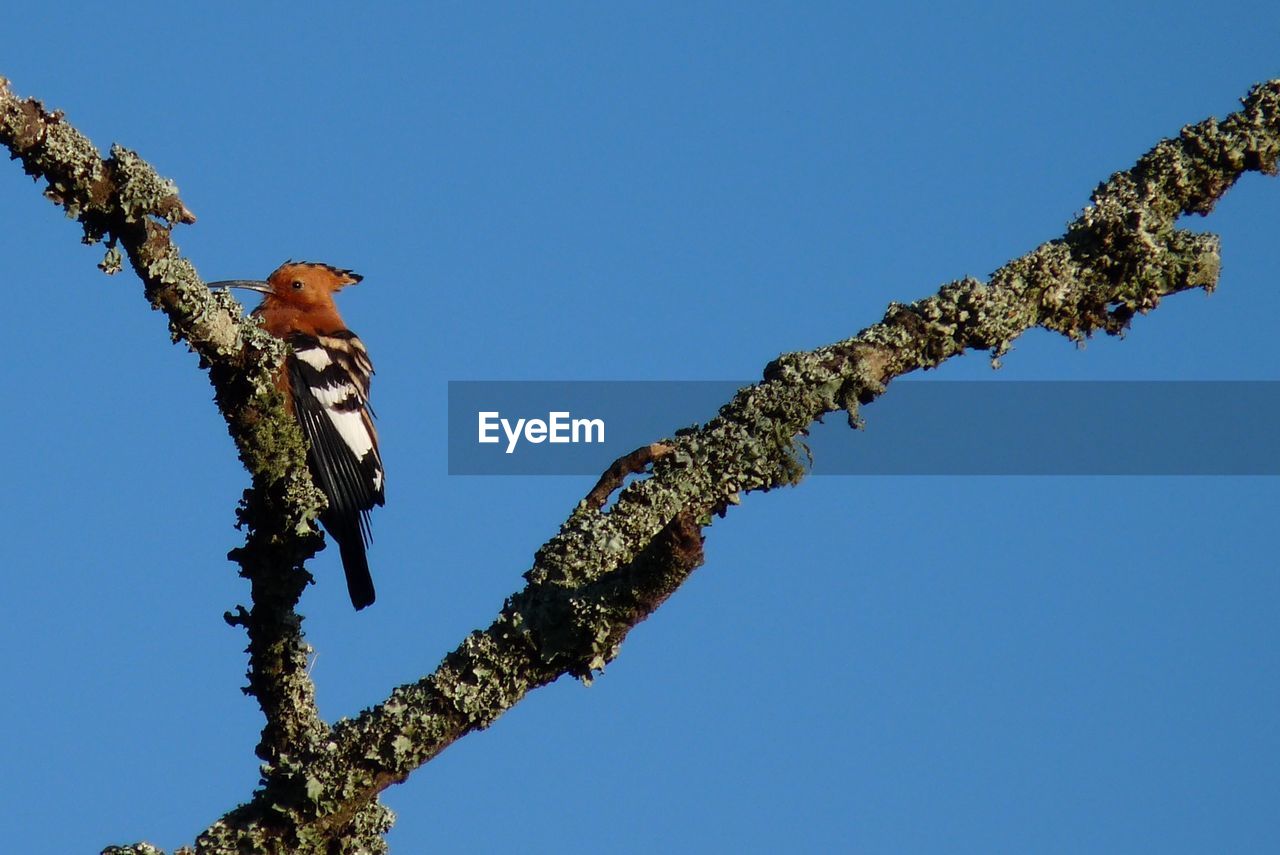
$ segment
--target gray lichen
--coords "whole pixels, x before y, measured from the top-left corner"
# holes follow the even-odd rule
[[[660,605],[702,561],[703,528],[747,494],[799,483],[805,472],[802,437],[813,421],[842,410],[856,426],[859,407],[884,393],[892,379],[976,348],[998,359],[1025,330],[1041,326],[1078,341],[1097,333],[1118,334],[1170,293],[1215,287],[1220,263],[1218,239],[1177,227],[1180,215],[1207,212],[1245,170],[1274,174],[1280,150],[1280,80],[1253,88],[1237,114],[1192,125],[1101,185],[1065,235],[996,270],[985,282],[967,276],[912,304],[891,304],[882,320],[851,338],[812,351],[784,354],[765,367],[763,382],[740,390],[709,423],[666,440],[649,476],[631,482],[607,511],[584,500],[536,555],[524,589],[512,595],[488,629],[471,633],[431,675],[393,690],[384,703],[329,728],[316,713],[296,603],[308,578],[302,565],[319,545],[312,522],[323,501],[305,473],[303,443],[273,384],[280,346],[244,320],[228,297],[210,294],[168,238],[173,224],[191,220],[173,188],[132,152],[117,148],[107,162],[59,116],[13,96],[0,78],[0,137],[30,173],[49,180],[49,194],[96,239],[109,235],[126,249],[152,303],[169,315],[173,333],[200,355],[254,484],[240,513],[251,534],[235,555],[253,584],[254,606],[227,617],[250,632],[250,688],[268,718],[259,747],[265,783],[250,802],[228,813],[197,840],[197,852],[381,852],[392,817],[376,796],[467,733],[486,727],[530,691],[568,674],[587,681],[616,656],[626,633]],[[119,852],[148,852],[143,843]]]

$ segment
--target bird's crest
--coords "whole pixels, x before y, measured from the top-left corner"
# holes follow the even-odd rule
[[[272,283],[282,282],[294,276],[302,276],[313,281],[316,274],[320,273],[331,291],[336,291],[344,287],[362,282],[363,277],[353,271],[336,267],[325,263],[287,260],[268,277],[268,281]]]

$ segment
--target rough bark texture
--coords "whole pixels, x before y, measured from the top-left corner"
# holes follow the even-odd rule
[[[891,304],[883,320],[849,339],[811,351],[783,355],[765,367],[763,382],[740,391],[712,421],[619,461],[538,553],[524,589],[511,596],[489,628],[471,633],[430,675],[393,690],[385,702],[331,728],[319,718],[305,664],[308,651],[294,607],[309,578],[303,565],[320,543],[313,522],[322,501],[306,474],[302,441],[270,381],[282,348],[242,318],[231,298],[209,292],[169,239],[174,224],[194,221],[172,187],[134,154],[118,147],[105,159],[59,115],[13,95],[0,78],[0,139],[31,174],[48,180],[48,195],[83,224],[87,240],[109,240],[104,270],[120,266],[116,245],[123,247],[152,304],[168,313],[173,335],[199,353],[252,482],[240,514],[249,531],[245,545],[231,553],[252,585],[252,608],[226,617],[247,629],[250,642],[249,688],[267,717],[257,752],[264,762],[263,785],[250,800],[215,823],[195,843],[196,852],[382,852],[391,817],[376,798],[463,735],[486,727],[531,690],[567,674],[586,680],[615,657],[626,634],[660,605],[702,561],[702,528],[747,493],[798,482],[804,474],[795,439],[822,415],[843,409],[856,424],[858,407],[883,393],[891,379],[971,349],[989,350],[996,359],[1026,330],[1040,326],[1080,340],[1098,331],[1115,334],[1172,292],[1216,286],[1219,265],[1218,239],[1176,227],[1181,214],[1206,214],[1245,170],[1274,174],[1280,150],[1280,80],[1256,86],[1228,118],[1191,125],[1094,190],[1092,203],[1062,236],[999,269],[985,283],[971,278],[947,283],[937,294],[909,305]],[[626,474],[648,465],[653,472],[624,488],[611,508],[601,509]],[[105,850],[118,853],[157,852],[139,844]]]

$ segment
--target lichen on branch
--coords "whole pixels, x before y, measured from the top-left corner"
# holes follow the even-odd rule
[[[268,717],[258,751],[264,762],[264,784],[250,802],[226,814],[196,841],[198,853],[380,851],[391,817],[376,798],[462,736],[488,726],[530,691],[568,674],[587,681],[616,656],[627,633],[662,604],[703,561],[703,528],[749,493],[800,482],[805,472],[797,441],[818,418],[842,410],[857,424],[859,407],[884,393],[893,379],[970,350],[988,351],[996,361],[1024,331],[1040,326],[1079,341],[1098,332],[1117,334],[1171,293],[1216,287],[1220,262],[1218,238],[1180,228],[1179,216],[1206,213],[1245,171],[1274,175],[1280,150],[1280,80],[1253,87],[1236,114],[1187,127],[1094,190],[1091,203],[1063,234],[997,270],[985,281],[965,277],[912,304],[891,304],[880,322],[849,338],[814,350],[782,355],[764,368],[762,382],[743,389],[707,424],[661,440],[617,462],[536,555],[523,589],[511,595],[488,628],[470,633],[430,675],[393,690],[385,702],[331,728],[315,714],[314,689],[305,671],[307,649],[293,607],[308,579],[302,564],[315,551],[318,536],[310,524],[321,501],[306,475],[301,440],[270,386],[280,349],[240,317],[233,302],[209,293],[169,239],[172,226],[192,219],[173,188],[133,154],[117,148],[107,161],[59,115],[13,96],[0,78],[0,138],[30,173],[49,180],[49,196],[83,224],[88,239],[105,238],[124,247],[150,301],[169,315],[172,332],[199,353],[254,485],[241,512],[251,534],[236,556],[253,584],[253,608],[227,617],[250,632],[250,688]],[[605,506],[624,480],[649,466],[650,473],[633,481]]]

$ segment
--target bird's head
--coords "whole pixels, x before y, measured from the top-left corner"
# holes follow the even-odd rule
[[[342,288],[360,282],[363,277],[350,271],[321,263],[288,261],[271,273],[266,280],[228,280],[210,283],[210,287],[237,288],[256,291],[265,294],[267,302],[276,301],[303,309],[316,309],[333,306],[332,295]]]

